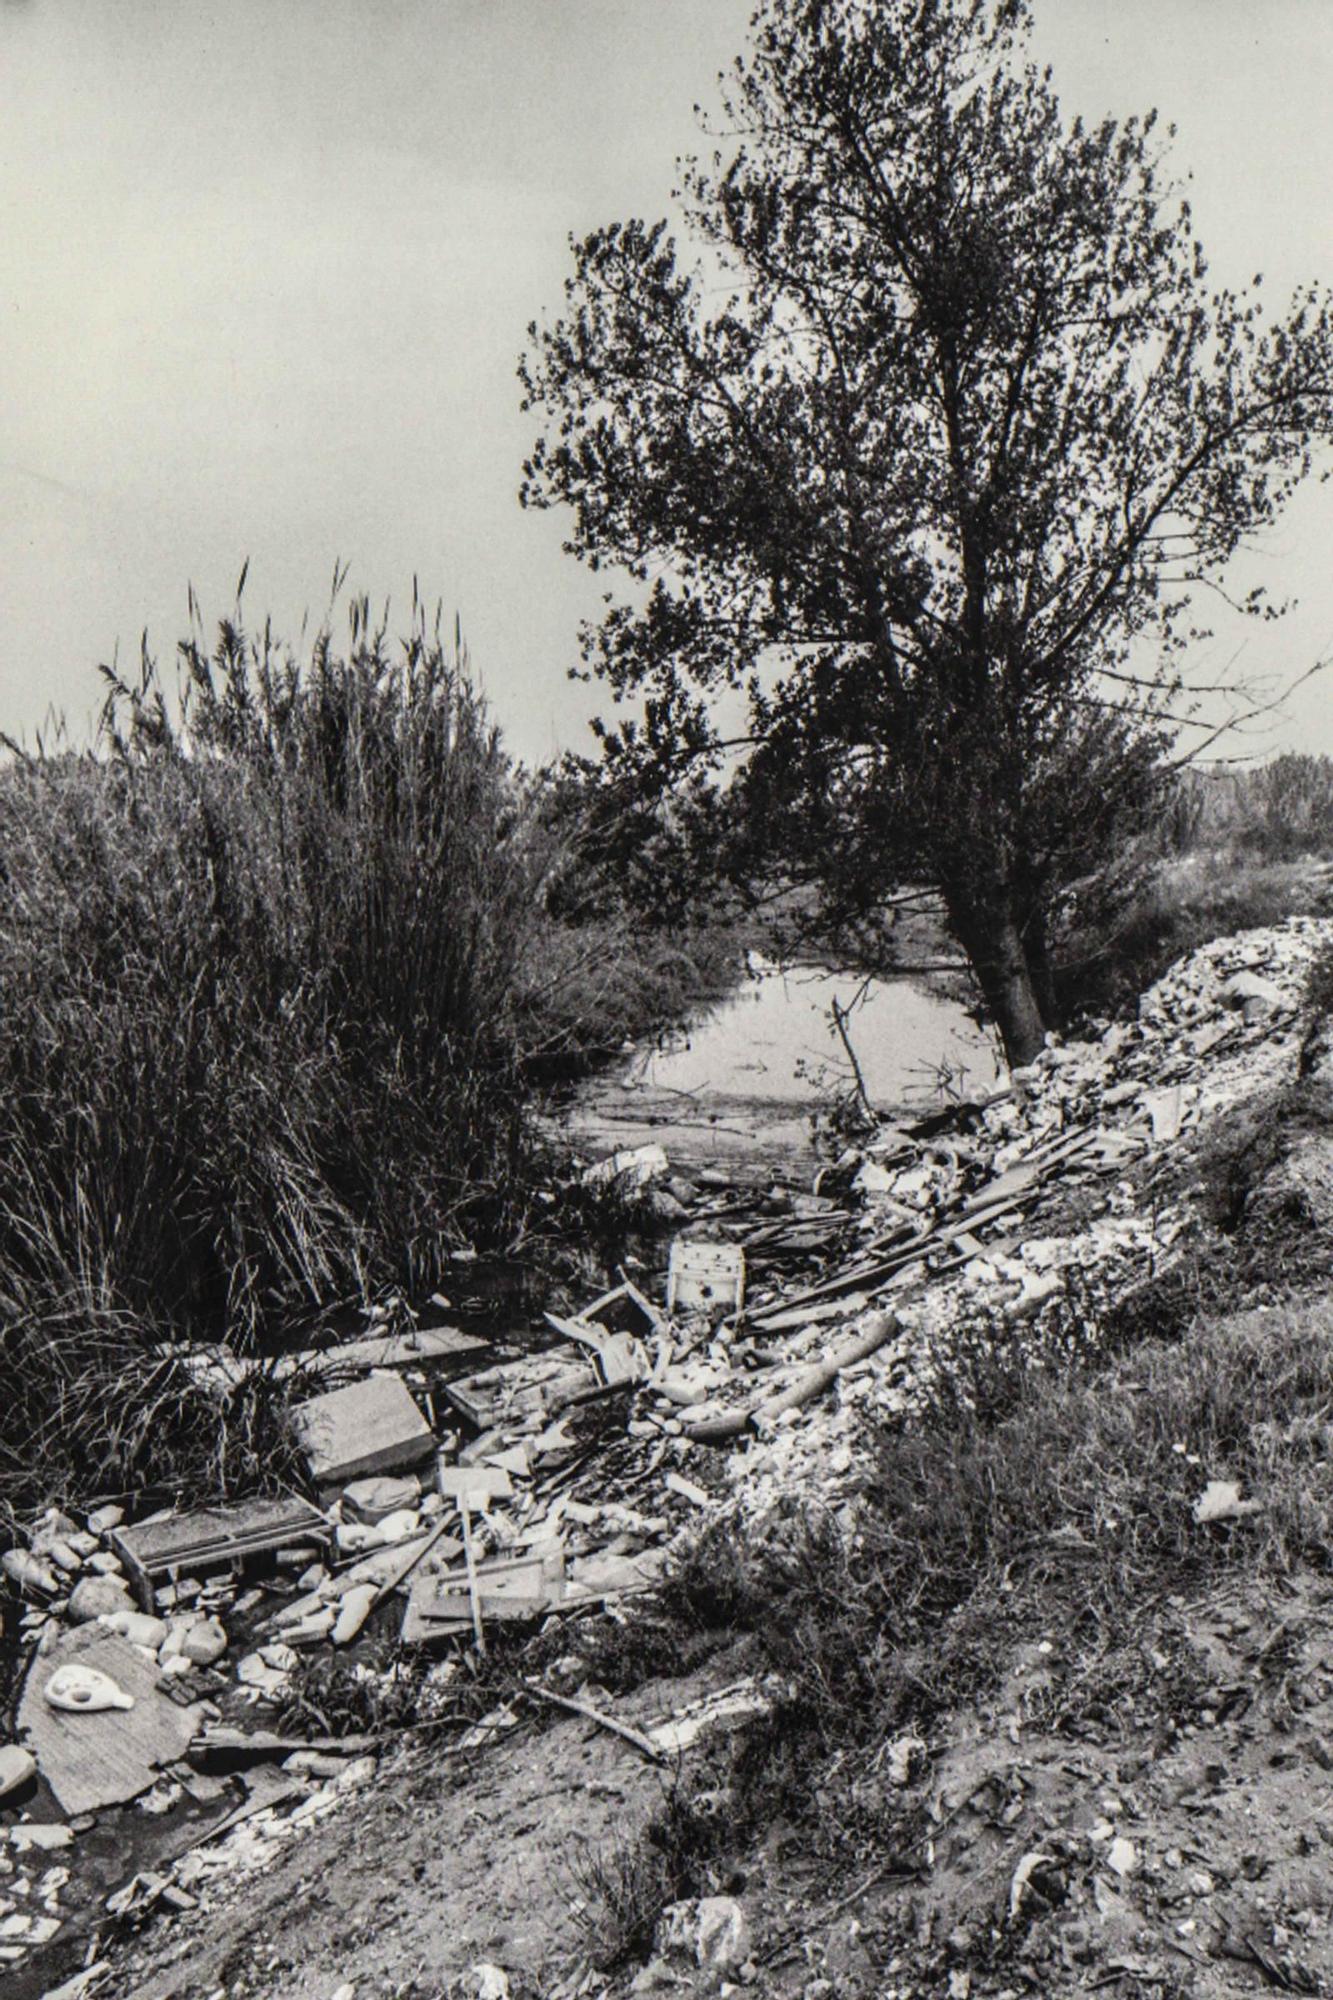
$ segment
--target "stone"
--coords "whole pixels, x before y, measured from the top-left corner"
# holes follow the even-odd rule
[[[1252,1017],[1252,1008],[1261,1017],[1276,1010],[1284,1004],[1284,997],[1280,989],[1271,982],[1250,971],[1243,971],[1235,974],[1225,982],[1220,991],[1219,997],[1224,1007],[1244,1010],[1247,1019]]]
[[[33,1536],[31,1546],[34,1554],[51,1562],[60,1570],[70,1575],[77,1574],[82,1566],[82,1558],[63,1536],[49,1530]]]
[[[927,1744],[914,1733],[907,1733],[892,1740],[886,1747],[883,1763],[884,1773],[889,1783],[898,1788],[905,1787],[914,1781],[925,1769],[928,1759]]]
[[[236,1670],[238,1680],[244,1685],[257,1688],[264,1693],[278,1693],[286,1687],[288,1675],[286,1668],[276,1667],[258,1653],[252,1653],[241,1660]]]
[[[76,1584],[70,1596],[68,1610],[69,1619],[76,1624],[89,1623],[106,1615],[135,1609],[127,1587],[118,1577],[93,1575],[84,1578]]]
[[[500,1966],[487,1962],[479,1962],[469,1967],[452,1982],[450,1989],[451,2000],[510,2000],[511,1988],[507,1973]]]
[[[228,1635],[218,1618],[206,1618],[192,1625],[184,1635],[180,1645],[180,1650],[184,1658],[195,1666],[207,1667],[216,1663],[228,1648]]]
[[[72,1845],[75,1832],[70,1824],[58,1823],[22,1823],[11,1826],[8,1831],[9,1844],[18,1852],[50,1852]]]
[[[742,1906],[733,1898],[713,1896],[679,1902],[666,1907],[659,1920],[655,1940],[656,1951],[665,1959],[684,1960],[715,1975],[734,1973],[750,1958],[752,1949],[750,1928]]]
[[[54,1598],[60,1588],[55,1572],[51,1565],[23,1549],[9,1549],[0,1558],[0,1569],[23,1592],[38,1591]]]
[[[125,1517],[124,1509],[118,1505],[107,1504],[94,1509],[87,1517],[87,1526],[93,1532],[100,1535],[121,1524]]]
[[[37,1762],[29,1751],[16,1744],[0,1746],[0,1798],[4,1798],[24,1786],[37,1775]]]
[[[98,1621],[136,1645],[157,1652],[168,1636],[168,1626],[165,1620],[134,1610],[118,1609],[112,1612],[101,1614]]]
[[[402,1510],[415,1508],[421,1496],[421,1482],[414,1473],[399,1476],[383,1475],[354,1481],[344,1489],[342,1497],[345,1511],[355,1518],[373,1525]]]

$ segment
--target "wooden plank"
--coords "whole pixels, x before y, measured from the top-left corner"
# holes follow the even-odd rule
[[[396,1369],[464,1358],[492,1350],[491,1343],[454,1327],[418,1328],[409,1333],[372,1335],[324,1349],[306,1350],[279,1357],[271,1366],[279,1376],[307,1369],[328,1373]]]
[[[313,1478],[322,1484],[341,1484],[368,1474],[413,1465],[431,1454],[436,1446],[433,1434],[405,1385],[394,1375],[372,1375],[363,1380],[313,1398],[297,1406],[292,1415],[293,1426],[306,1453]]]
[[[98,1625],[84,1625],[62,1633],[50,1649],[33,1657],[16,1716],[18,1734],[36,1758],[40,1772],[68,1817],[129,1801],[151,1788],[164,1768],[182,1758],[200,1731],[207,1711],[200,1703],[180,1707],[160,1690],[158,1668],[126,1640]],[[134,1708],[82,1713],[58,1710],[45,1701],[43,1690],[57,1669],[72,1662],[101,1669],[134,1699]]]
[[[563,1563],[557,1554],[471,1566],[461,1574],[428,1570],[419,1574],[412,1588],[401,1630],[403,1643],[417,1644],[475,1629],[475,1619],[527,1621],[541,1616],[564,1598]]]
[[[221,1343],[187,1348],[164,1342],[156,1349],[164,1358],[178,1360],[197,1380],[224,1389],[240,1385],[256,1373],[268,1373],[280,1380],[304,1370],[330,1377],[467,1360],[495,1349],[495,1343],[447,1326],[418,1328],[405,1334],[374,1334],[324,1348],[300,1350],[276,1356],[241,1355]]]

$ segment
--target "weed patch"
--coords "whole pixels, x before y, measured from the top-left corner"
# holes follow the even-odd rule
[[[1143,1344],[1079,1378],[1036,1370],[1000,1417],[978,1415],[966,1384],[948,1401],[949,1419],[879,1439],[868,1485],[854,1517],[792,1504],[765,1520],[761,1533],[725,1521],[706,1531],[666,1584],[663,1605],[696,1627],[748,1631],[763,1666],[780,1675],[789,1692],[783,1708],[753,1727],[732,1785],[799,1822],[822,1819],[812,1773],[855,1747],[862,1761],[898,1731],[928,1728],[941,1713],[992,1692],[1020,1646],[1053,1634],[1038,1720],[1095,1722],[1127,1703],[1190,1707],[1203,1686],[1185,1649],[1124,1645],[1129,1610],[1141,1634],[1167,1600],[1187,1598],[1232,1566],[1276,1577],[1306,1565],[1325,1572],[1333,1542],[1333,1477],[1327,1452],[1333,1403],[1333,1309],[1320,1299],[1196,1326],[1190,1340]],[[1232,1480],[1259,1504],[1254,1515],[1201,1527],[1193,1508],[1208,1479]]]
[[[685,1788],[676,1785],[635,1842],[582,1857],[571,1869],[573,1886],[582,1906],[581,1921],[591,1961],[603,1972],[614,1972],[648,1957],[660,1914],[670,1903],[710,1890],[709,1865],[729,1845],[734,1833]]]

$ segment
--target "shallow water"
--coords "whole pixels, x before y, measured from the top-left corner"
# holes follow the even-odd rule
[[[784,972],[764,964],[732,995],[689,1030],[636,1057],[625,1080],[651,1091],[678,1092],[698,1098],[753,1099],[808,1107],[819,1096],[851,1086],[852,1072],[831,1018],[832,1001],[845,1008],[863,991],[859,977],[810,968]],[[885,1109],[933,1102],[946,1077],[951,1087],[974,1093],[992,1087],[999,1072],[993,1040],[975,1027],[959,1004],[904,978],[870,984],[847,1025],[872,1103]]]

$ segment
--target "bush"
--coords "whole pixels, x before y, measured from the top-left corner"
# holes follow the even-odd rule
[[[269,1320],[394,1286],[417,1296],[438,1283],[451,1248],[502,1248],[523,1230],[541,1165],[527,1108],[533,1073],[588,1058],[682,1001],[697,973],[688,950],[659,946],[647,966],[633,959],[623,925],[558,925],[545,906],[565,856],[462,669],[421,622],[395,647],[355,605],[345,653],[321,634],[306,662],[227,621],[211,653],[194,637],[181,646],[182,690],[172,697],[148,656],[133,684],[111,674],[102,743],[88,754],[18,756],[0,778],[0,1313],[7,1359],[37,1373],[34,1408],[54,1399],[77,1432],[76,1390],[122,1379],[126,1338],[145,1348],[179,1333],[252,1341]],[[12,1403],[0,1417],[0,1485],[26,1453],[23,1426]],[[67,1371],[51,1363],[43,1392],[43,1347],[89,1328]],[[90,1368],[114,1326],[114,1366]]]
[[[1132,1010],[1140,997],[1177,959],[1219,937],[1277,924],[1296,914],[1326,914],[1329,908],[1329,884],[1313,881],[1309,873],[1295,865],[1196,854],[1189,859],[1161,862],[1134,900],[1106,928],[1093,923],[1064,938],[1056,978],[1063,1018],[1071,1022],[1087,1016],[1105,1016]]]
[[[0,786],[0,1308],[12,1315],[75,1292],[174,1326],[253,1332],[262,1316],[393,1281],[416,1287],[437,1277],[442,1253],[472,1231],[503,1232],[522,1198],[523,1124],[514,1013],[541,874],[509,765],[479,701],[419,632],[396,657],[358,622],[346,660],[321,640],[306,671],[228,624],[212,659],[190,644],[184,721],[174,726],[151,667],[135,688],[114,684],[107,712],[111,754],[21,761]]]

